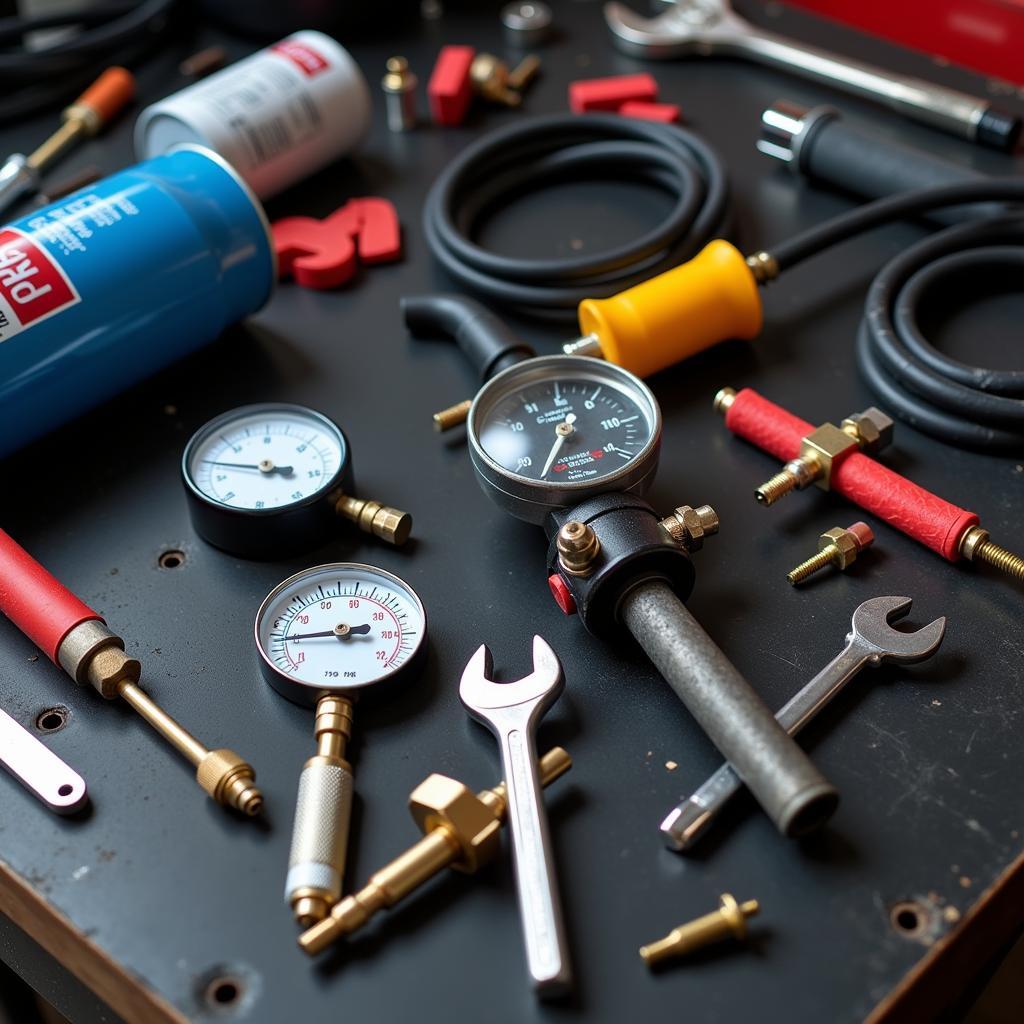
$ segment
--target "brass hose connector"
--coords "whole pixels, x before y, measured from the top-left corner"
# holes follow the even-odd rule
[[[601,546],[593,527],[578,521],[571,521],[564,524],[559,531],[556,538],[556,546],[559,556],[559,564],[562,570],[571,575],[583,577],[590,574],[593,570],[595,560],[600,551]]]
[[[363,531],[396,546],[402,546],[408,539],[412,529],[412,518],[410,514],[370,499],[359,499],[352,496],[343,494],[336,500],[335,509],[337,513],[355,524]]]

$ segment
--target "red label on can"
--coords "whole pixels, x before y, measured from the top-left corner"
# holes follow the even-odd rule
[[[307,76],[311,77],[328,68],[329,64],[322,55],[305,44],[290,40],[285,40],[272,46],[271,50],[289,59]]]
[[[30,236],[11,228],[5,228],[0,231],[0,341],[4,341],[28,327],[79,301],[80,297],[63,270],[46,251],[36,244]]]

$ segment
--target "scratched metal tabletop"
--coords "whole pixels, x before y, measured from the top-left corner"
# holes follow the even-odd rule
[[[816,762],[843,793],[840,809],[825,833],[799,844],[785,839],[744,799],[693,857],[664,850],[656,827],[667,810],[721,762],[712,746],[639,651],[593,638],[552,603],[546,582],[542,531],[510,519],[480,494],[461,437],[438,438],[429,414],[471,393],[475,377],[451,345],[411,340],[400,321],[399,296],[451,288],[425,247],[419,214],[429,185],[447,161],[481,133],[535,113],[565,110],[569,80],[648,69],[728,163],[737,243],[755,249],[850,207],[851,199],[806,187],[753,150],[760,110],[776,98],[833,103],[882,132],[993,173],[1012,173],[1015,164],[780,73],[724,61],[644,64],[613,51],[595,2],[556,4],[558,31],[521,112],[480,108],[463,129],[389,134],[377,96],[373,134],[361,152],[271,202],[270,215],[325,215],[353,195],[384,195],[396,205],[404,228],[405,260],[364,270],[348,288],[323,294],[284,284],[265,310],[203,351],[3,463],[0,523],[119,631],[144,664],[143,685],[207,743],[233,747],[253,761],[268,804],[266,824],[240,820],[205,799],[182,762],[129,711],[76,688],[11,625],[0,621],[0,705],[27,725],[55,704],[70,709],[68,726],[43,738],[87,778],[94,803],[84,818],[57,819],[0,776],[0,910],[41,900],[65,922],[59,938],[30,911],[30,928],[63,966],[8,920],[0,928],[0,956],[77,1024],[137,1015],[141,991],[147,1020],[233,1019],[270,1024],[294,1019],[551,1021],[698,1020],[857,1022],[905,992],[947,1000],[966,966],[1021,924],[1024,594],[992,571],[947,563],[880,523],[875,548],[852,569],[794,592],[783,578],[825,529],[860,518],[843,500],[812,489],[767,512],[753,502],[752,488],[777,468],[768,456],[729,435],[710,403],[721,385],[750,385],[815,424],[873,404],[854,367],[853,343],[867,281],[879,265],[924,231],[913,224],[881,230],[796,269],[766,292],[766,329],[755,343],[727,343],[650,381],[666,414],[662,466],[651,496],[655,506],[714,504],[723,528],[697,556],[691,610],[770,704],[777,707],[841,648],[855,606],[876,594],[913,596],[912,624],[949,616],[943,649],[925,666],[867,672],[805,733]],[[527,986],[509,857],[471,878],[449,872],[316,962],[301,954],[282,892],[298,771],[313,749],[311,712],[286,702],[260,680],[251,626],[262,596],[293,571],[328,560],[368,561],[401,574],[423,597],[432,627],[426,670],[388,700],[358,705],[353,752],[357,798],[346,888],[352,889],[417,838],[405,799],[426,774],[439,770],[480,789],[498,781],[497,746],[458,703],[458,676],[477,644],[488,642],[500,672],[526,672],[532,633],[542,633],[564,661],[567,691],[540,727],[540,746],[566,745],[575,767],[546,794],[577,983],[567,1002],[539,1006]],[[350,436],[360,491],[415,513],[415,542],[399,552],[343,529],[325,548],[284,562],[244,562],[208,547],[191,531],[177,469],[185,441],[207,419],[236,405],[267,400],[302,402],[338,419]],[[600,249],[631,237],[666,213],[668,197],[625,182],[586,182],[519,199],[483,227],[484,243],[522,256]],[[900,424],[885,463],[980,516],[995,539],[1024,550],[1024,464],[947,448]],[[442,41],[505,52],[492,4],[349,45],[376,89],[386,56],[401,51],[424,81]],[[723,890],[763,904],[746,947],[725,947],[651,976],[636,948],[712,907]],[[782,8],[740,5],[753,18],[786,33],[948,84],[985,92],[985,80]],[[948,352],[1003,368],[1019,360],[1020,297],[977,294],[967,315],[949,319],[937,340]],[[255,46],[205,30],[156,56],[140,73],[140,104],[179,88],[177,60],[213,40],[240,56]],[[70,157],[59,173],[94,164],[109,172],[131,161],[129,122]],[[540,352],[555,351],[571,327],[513,320]],[[51,116],[0,132],[3,151],[23,150],[51,126]],[[901,900],[916,904],[919,928],[900,931],[891,915]],[[211,1003],[210,982],[234,978],[237,999]],[[107,966],[78,980],[83,944]],[[162,570],[157,559],[169,548],[185,552],[181,567]]]

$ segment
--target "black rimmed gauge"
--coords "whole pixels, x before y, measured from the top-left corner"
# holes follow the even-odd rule
[[[275,587],[262,603],[256,615],[255,640],[264,679],[287,699],[306,705],[315,705],[321,696],[336,693],[348,696],[413,668],[425,648],[426,616],[422,602],[411,586],[392,573],[367,564],[340,562],[321,565],[300,572]]]
[[[487,381],[474,399],[467,421],[471,460],[483,490],[501,507],[518,518],[540,525],[553,510],[574,506],[590,496],[611,491],[643,493],[654,477],[660,452],[661,412],[652,392],[638,377],[614,364],[578,356],[542,356],[518,363]]]
[[[296,404],[267,403],[240,407],[214,418],[195,433],[183,453],[182,474],[193,526],[204,541],[241,557],[272,559],[284,557],[322,545],[336,528],[338,515],[355,522],[364,530],[392,543],[403,544],[411,530],[411,516],[373,501],[355,498],[350,445],[342,429],[326,415]]]

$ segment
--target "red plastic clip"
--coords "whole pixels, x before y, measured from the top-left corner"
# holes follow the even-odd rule
[[[626,103],[631,101],[649,103],[656,101],[658,93],[657,81],[649,74],[642,73],[633,75],[616,76],[571,82],[569,86],[569,107],[575,113],[583,113],[591,111],[617,111]]]
[[[441,49],[428,83],[427,91],[432,118],[435,123],[446,126],[458,126],[463,122],[473,95],[470,71],[476,52],[472,46],[448,45]]]
[[[679,123],[681,119],[681,108],[675,104],[629,101],[621,105],[618,109],[618,113],[623,116],[664,123]]]
[[[306,217],[290,217],[274,222],[272,229],[277,254],[280,280],[291,277],[302,286],[315,289],[330,289],[345,283],[354,275],[358,261],[371,264],[395,261],[401,257],[401,230],[396,211],[390,202],[382,198],[366,197],[351,200],[324,220]]]

